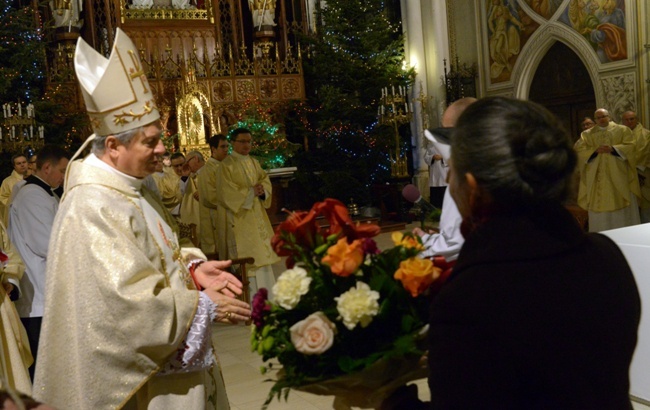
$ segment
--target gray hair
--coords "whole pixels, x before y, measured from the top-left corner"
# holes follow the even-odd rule
[[[202,153],[196,150],[193,150],[186,154],[185,159],[186,157],[186,162],[189,162],[192,158],[197,157],[202,162],[206,162]]]
[[[540,105],[531,102],[501,97],[489,97],[478,101],[467,108],[460,118],[457,126],[452,135],[452,166],[458,176],[470,172],[476,180],[491,196],[494,202],[503,204],[545,200],[561,201],[565,199],[570,185],[571,178],[577,159],[568,135],[556,117]]]
[[[144,132],[145,126],[141,126],[136,128],[118,133],[104,136],[95,136],[92,142],[91,152],[98,156],[103,155],[105,151],[105,143],[107,138],[112,135],[120,141],[123,145],[128,146],[134,137],[140,132]]]

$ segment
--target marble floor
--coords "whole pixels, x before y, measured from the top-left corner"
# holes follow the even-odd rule
[[[265,382],[269,375],[261,375],[260,368],[263,364],[260,356],[256,353],[251,352],[249,340],[250,336],[250,330],[247,326],[242,325],[238,326],[219,326],[213,331],[228,395],[232,410],[260,410],[273,383]],[[286,402],[275,399],[267,409],[272,410],[324,410],[333,408],[333,398],[329,396],[319,396],[307,393],[291,391]],[[376,239],[381,250],[391,246],[390,233],[383,233]],[[421,399],[428,400],[429,393],[425,378],[417,382]],[[633,402],[634,410],[650,410],[650,406],[647,406]],[[282,263],[273,267],[277,275],[285,269]],[[406,226],[409,230],[413,226]]]

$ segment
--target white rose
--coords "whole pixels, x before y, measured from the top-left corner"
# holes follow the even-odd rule
[[[349,330],[353,330],[359,322],[363,328],[368,326],[372,320],[372,317],[376,316],[379,310],[379,306],[378,302],[380,295],[377,291],[372,290],[366,283],[360,282],[356,282],[356,288],[350,288],[350,290],[335,298],[337,302],[337,309],[344,324]]]
[[[272,292],[274,296],[273,301],[285,309],[290,310],[294,308],[299,302],[302,295],[306,294],[309,290],[309,286],[313,278],[307,276],[307,271],[300,267],[295,267],[282,273],[273,287]]]
[[[326,351],[332,346],[336,327],[322,312],[317,312],[312,314],[303,320],[294,324],[290,329],[291,339],[292,343],[298,352],[308,355],[321,354]]]

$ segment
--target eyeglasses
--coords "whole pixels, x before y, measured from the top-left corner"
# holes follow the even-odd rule
[[[251,144],[252,142],[252,140],[236,140],[233,142],[237,142],[243,144]]]

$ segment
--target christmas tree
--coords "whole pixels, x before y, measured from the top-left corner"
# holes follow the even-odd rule
[[[298,104],[287,126],[292,132],[304,135],[309,140],[309,149],[294,160],[300,171],[298,176],[314,201],[327,197],[334,197],[346,202],[352,198],[359,203],[367,203],[372,184],[383,182],[390,177],[390,150],[394,151],[395,130],[378,124],[377,112],[382,87],[405,87],[413,82],[414,70],[404,70],[404,41],[402,33],[399,1],[373,0],[328,0],[323,9],[317,9],[318,31],[304,39],[307,57],[303,63],[308,99],[307,104]],[[405,145],[403,151],[410,149]]]
[[[45,47],[41,25],[37,15],[31,7],[21,7],[14,2],[7,0],[0,0],[0,62],[0,99],[4,102],[15,102],[20,100],[24,103],[36,101],[40,96],[44,85]]]
[[[41,95],[45,80],[43,73],[45,61],[44,43],[42,39],[42,32],[40,22],[32,7],[23,7],[18,3],[7,0],[0,0],[0,62],[0,103],[10,103],[14,105],[20,101],[24,106],[31,102],[36,106],[36,102]],[[9,152],[2,152],[0,159],[0,178],[10,174],[13,167],[10,160],[13,153]],[[38,115],[38,106],[36,110]]]

